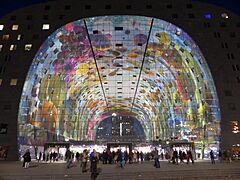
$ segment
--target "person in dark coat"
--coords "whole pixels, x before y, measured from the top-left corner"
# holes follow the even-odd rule
[[[29,149],[28,148],[23,156],[24,159],[23,164],[24,169],[25,168],[29,168],[29,163],[31,162],[31,158]]]
[[[211,150],[210,153],[211,163],[214,164],[215,164],[214,155],[213,150]]]
[[[96,179],[100,172],[100,171],[97,167],[97,166],[99,159],[99,155],[94,149],[93,157],[91,159],[91,179],[94,180]]]

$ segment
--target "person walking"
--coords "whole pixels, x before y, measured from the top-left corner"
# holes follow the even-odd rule
[[[156,147],[153,153],[154,159],[154,164],[156,168],[160,168],[160,164],[158,152],[157,148]]]
[[[98,170],[97,166],[99,159],[99,154],[94,150],[92,155],[94,156],[91,158],[91,179],[94,180],[96,179],[99,174],[99,170]]]
[[[210,152],[211,163],[214,164],[215,164],[214,155],[214,153],[212,149]]]

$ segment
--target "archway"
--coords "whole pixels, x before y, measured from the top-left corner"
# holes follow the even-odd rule
[[[54,32],[42,45],[35,57],[27,75],[20,103],[18,120],[19,128],[19,145],[42,145],[48,141],[63,141],[67,139],[90,141],[94,140],[97,128],[100,122],[115,113],[128,116],[134,116],[140,121],[146,136],[146,141],[152,141],[157,137],[163,140],[170,138],[195,142],[201,148],[212,145],[218,147],[220,132],[220,114],[218,100],[213,80],[207,64],[196,43],[183,30],[168,22],[150,17],[134,16],[101,16],[78,20],[65,25]]]

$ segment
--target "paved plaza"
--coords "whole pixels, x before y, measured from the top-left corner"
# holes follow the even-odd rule
[[[180,165],[169,164],[165,161],[161,161],[161,168],[157,169],[153,166],[153,162],[151,160],[150,162],[146,162],[134,164],[127,164],[123,170],[115,164],[110,164],[104,165],[100,163],[98,166],[103,170],[100,174],[97,179],[100,180],[128,180],[143,179],[147,180],[164,179],[179,179],[177,180],[186,179],[217,179],[229,179],[240,180],[240,161],[233,161],[232,163],[226,162],[221,163],[217,162],[213,165],[208,161],[200,161],[193,164],[178,164]],[[22,163],[20,162],[0,162],[0,172],[1,180],[16,179],[16,180],[35,179],[39,180],[46,179],[58,180],[59,179],[75,179],[86,180],[90,179],[90,172],[84,173],[81,172],[81,168],[79,164],[75,163],[73,165],[70,169],[66,169],[65,163],[43,163],[31,162],[30,169],[25,169],[21,167]]]

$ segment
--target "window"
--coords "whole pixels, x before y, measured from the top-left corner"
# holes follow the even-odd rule
[[[49,15],[43,15],[43,19],[46,20],[50,19],[49,18]]]
[[[222,18],[226,19],[230,18],[229,17],[227,13],[222,13],[221,16]]]
[[[195,15],[191,13],[187,15],[189,16],[188,17],[192,19],[195,18]]]
[[[4,40],[8,40],[9,38],[9,34],[4,34],[6,35],[3,35],[2,39]]]
[[[2,81],[4,80],[0,79],[0,87],[2,85]]]
[[[2,51],[3,47],[4,46],[0,44],[0,53]]]
[[[43,24],[42,29],[43,30],[48,30],[50,27],[50,25],[48,24]]]
[[[25,51],[30,51],[32,47],[32,44],[25,44]]]
[[[85,5],[85,9],[87,10],[91,9],[91,5]]]
[[[132,9],[132,6],[130,5],[126,5],[126,9]]]
[[[4,29],[4,25],[0,25],[0,31],[2,31]]]
[[[231,110],[236,110],[236,105],[233,103],[228,103],[228,108]]]
[[[186,8],[191,9],[193,7],[192,4],[188,4],[187,3]]]
[[[230,90],[226,90],[224,91],[225,95],[226,96],[232,96],[232,92]]]
[[[221,22],[220,25],[220,27],[226,27],[226,23],[225,22]]]
[[[205,13],[204,16],[205,19],[211,19],[212,18],[212,14],[210,13]]]
[[[146,9],[152,9],[152,5],[146,5]]]
[[[10,49],[8,50],[12,51],[16,50],[17,46],[17,45],[12,44],[11,46],[10,44]]]
[[[14,16],[16,15],[12,16],[11,15],[10,20],[16,20],[16,16]]]
[[[21,36],[22,38],[21,34],[18,34],[17,39],[18,41],[21,40]]]
[[[65,10],[70,10],[71,8],[71,6],[70,5],[66,5],[65,8]]]
[[[10,82],[10,86],[16,86],[17,85],[17,81],[19,80],[15,79],[11,79]]]
[[[111,9],[111,5],[105,5],[105,9]]]
[[[13,31],[17,31],[19,27],[18,25],[12,25],[12,29]]]
[[[50,10],[51,8],[51,6],[47,5],[46,5],[44,9],[45,10]]]
[[[176,19],[177,17],[178,19],[178,14],[172,14],[172,18]]]
[[[236,37],[236,33],[234,32],[230,32],[230,34],[229,34],[231,38],[232,38]]]
[[[32,20],[32,16],[30,15],[29,15],[25,18],[28,20]]]
[[[32,38],[34,39],[38,39],[39,37],[39,35],[38,34],[34,34]]]
[[[172,9],[172,5],[170,4],[169,4],[165,6],[167,7],[165,8]]]

